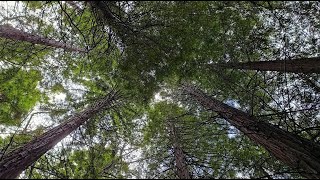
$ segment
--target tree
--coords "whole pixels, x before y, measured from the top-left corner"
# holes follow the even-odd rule
[[[275,71],[282,72],[303,73],[319,73],[320,71],[320,59],[319,57],[315,57],[313,58],[304,58],[285,60],[262,61],[243,62],[239,63],[233,63],[219,64],[218,66],[235,69],[251,70],[264,71]]]
[[[141,178],[180,178],[177,170],[178,166],[175,152],[182,152],[179,157],[182,159],[183,168],[184,172],[188,172],[193,179],[202,178],[212,178],[216,179],[223,178],[254,177],[258,178],[265,175],[261,169],[264,169],[272,175],[280,172],[291,171],[287,167],[268,155],[266,151],[251,143],[248,138],[235,134],[236,132],[222,118],[216,118],[214,114],[196,109],[191,108],[187,105],[178,107],[175,103],[163,101],[164,102],[158,102],[152,106],[148,112],[146,119],[147,125],[143,128],[144,136],[144,140],[141,144],[143,151],[143,155],[140,160],[139,166],[144,168]],[[170,128],[169,123],[174,124],[176,139],[178,146],[181,151],[176,151],[170,133]],[[281,174],[279,177],[296,177]],[[238,176],[239,172],[243,176]]]
[[[168,119],[167,122],[169,137],[173,147],[174,156],[175,160],[175,166],[179,179],[191,179],[191,178],[187,165],[186,160],[186,156],[179,142],[179,137],[177,133],[177,130],[172,120]]]
[[[287,132],[275,126],[251,116],[245,113],[227,105],[205,94],[204,92],[189,85],[184,85],[181,91],[192,97],[192,99],[208,109],[216,112],[219,114],[252,140],[267,149],[272,154],[287,165],[297,169],[302,169],[301,175],[310,178],[320,178],[320,164],[319,160],[320,154],[320,145],[313,142],[307,139],[302,138],[289,132]]]
[[[99,112],[103,111],[102,110],[110,108],[114,106],[118,100],[119,93],[115,91],[111,91],[107,96],[101,99],[80,113],[76,114],[67,121],[56,127],[50,130],[26,144],[9,153],[2,157],[0,164],[0,171],[1,169],[0,178],[14,178],[20,174],[24,169],[36,161],[40,157],[54,146],[61,140],[85,122]]]
[[[63,43],[50,39],[45,38],[40,36],[25,32],[22,31],[15,28],[8,24],[4,25],[1,25],[0,28],[0,37],[14,40],[30,42],[30,43],[39,44],[47,46],[49,46],[57,48],[62,48],[66,50],[71,51],[86,52],[86,50],[84,49],[73,47],[71,45]]]

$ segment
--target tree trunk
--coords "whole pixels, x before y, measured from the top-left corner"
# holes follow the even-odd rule
[[[171,119],[167,121],[168,125],[169,133],[170,140],[173,146],[175,162],[176,162],[176,168],[179,179],[191,179],[188,169],[186,161],[186,158],[182,148],[181,149],[181,145],[179,143],[175,126]]]
[[[183,85],[182,91],[190,96],[204,107],[209,109],[218,113],[234,126],[255,142],[259,144],[267,150],[278,159],[292,168],[302,169],[301,175],[302,175],[308,178],[320,178],[320,145],[309,140],[283,130],[273,125],[257,119],[248,114],[227,105],[207,95],[202,91],[194,87],[187,85]]]
[[[121,7],[116,7],[116,5],[110,1],[88,1],[90,6],[91,6],[92,10],[98,14],[97,16],[98,20],[104,22],[119,36],[121,40],[125,41],[129,38],[135,38],[138,34],[138,32],[134,30],[134,26],[128,22],[123,21],[123,20],[112,12],[111,7],[114,6],[119,10],[121,11]],[[125,12],[122,13],[125,14]]]
[[[10,179],[15,178],[26,168],[33,163],[44,154],[53,147],[60,141],[76,129],[90,118],[91,118],[96,114],[107,108],[111,107],[115,104],[118,99],[118,93],[112,90],[106,97],[98,101],[92,105],[81,112],[76,114],[67,121],[58,126],[57,126],[38,137],[34,138],[33,140],[11,152],[3,157],[0,163],[0,179]]]
[[[13,27],[9,25],[0,25],[0,37],[14,40],[30,42],[30,43],[39,44],[52,47],[58,48],[62,48],[68,51],[75,51],[82,52],[86,52],[86,50],[84,49],[73,47],[71,45],[57,41],[49,39],[32,34],[16,29]]]
[[[252,62],[234,63],[230,63],[216,65],[222,67],[236,69],[252,70],[265,71],[275,71],[282,72],[303,73],[320,73],[320,57],[315,57],[313,58],[304,58],[288,60],[284,60],[262,61]]]
[[[98,17],[102,20],[106,21],[107,23],[117,27],[118,30],[123,29],[125,30],[130,29],[131,31],[131,26],[125,22],[124,22],[115,15],[110,8],[110,7],[115,6],[114,2],[108,1],[88,1],[93,10],[98,11],[101,13],[101,17]],[[121,7],[117,7],[119,11],[121,11]],[[123,12],[122,10],[122,14],[125,14],[124,10]]]

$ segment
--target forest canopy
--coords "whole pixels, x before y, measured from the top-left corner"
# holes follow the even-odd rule
[[[71,179],[149,178],[153,179],[244,178],[273,179],[320,178],[320,11],[320,2],[313,1],[100,1],[1,1],[0,7],[0,178],[42,179],[46,178]]]

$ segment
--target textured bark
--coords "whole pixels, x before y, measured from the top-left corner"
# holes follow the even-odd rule
[[[53,147],[60,141],[76,129],[91,117],[105,109],[112,107],[116,103],[118,99],[118,93],[112,90],[106,97],[98,101],[92,105],[81,112],[76,114],[68,120],[60,125],[53,128],[40,136],[33,139],[33,140],[26,144],[9,153],[3,157],[0,163],[0,179],[11,179],[17,177],[22,171],[33,163],[44,154]]]
[[[250,70],[267,71],[289,72],[296,73],[320,73],[320,57],[315,57],[313,58],[304,58],[288,60],[284,60],[262,61],[252,62],[221,64],[217,66],[219,66],[227,68],[238,69]]]
[[[179,142],[178,137],[174,123],[171,122],[171,120],[167,120],[168,124],[169,134],[170,140],[173,146],[174,152],[174,156],[176,164],[177,176],[178,174],[179,179],[191,179],[190,173],[189,173],[186,161],[186,158],[182,148]]]
[[[190,96],[194,100],[201,104],[202,106],[218,113],[234,126],[255,142],[259,144],[267,150],[278,159],[292,168],[302,169],[301,175],[302,175],[308,178],[320,178],[320,145],[309,140],[283,130],[275,126],[255,118],[246,113],[229,106],[207,95],[202,91],[189,85],[183,85],[182,91]]]
[[[58,48],[62,48],[68,51],[86,52],[86,50],[84,49],[73,47],[71,45],[54,40],[49,39],[42,37],[16,29],[13,27],[9,25],[0,25],[0,37],[14,40],[30,42],[30,43],[39,44],[52,47]]]

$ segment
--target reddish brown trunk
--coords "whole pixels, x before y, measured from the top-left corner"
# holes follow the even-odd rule
[[[85,110],[81,112],[76,114],[67,121],[43,134],[40,136],[33,139],[33,140],[26,144],[11,152],[3,157],[0,163],[0,179],[9,179],[16,178],[22,171],[33,163],[45,153],[56,145],[60,141],[76,129],[86,121],[97,113],[101,111],[114,105],[118,98],[118,93],[113,91],[109,95],[89,107]]]
[[[178,136],[174,124],[170,121],[172,120],[168,120],[169,135],[171,143],[172,143],[174,152],[174,156],[176,165],[177,174],[180,180],[181,179],[191,179],[188,169],[185,155],[177,137]]]
[[[14,40],[30,42],[30,43],[39,44],[52,47],[58,48],[62,48],[68,51],[75,51],[82,52],[86,52],[86,50],[84,49],[73,47],[72,46],[65,43],[61,43],[61,42],[45,38],[36,35],[21,31],[9,25],[1,25],[0,28],[0,37]]]
[[[268,123],[259,120],[241,111],[227,105],[207,95],[202,91],[191,86],[185,85],[182,90],[203,106],[222,115],[225,119],[255,142],[261,145],[282,162],[293,168],[297,168],[303,171],[300,175],[310,178],[320,178],[320,145],[281,129]]]
[[[315,57],[313,58],[304,58],[288,60],[283,60],[263,61],[252,62],[236,63],[224,64],[220,66],[235,69],[253,70],[264,71],[275,71],[282,72],[303,73],[320,73],[320,57]]]

